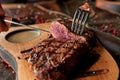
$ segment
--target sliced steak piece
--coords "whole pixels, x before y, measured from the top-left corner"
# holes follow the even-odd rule
[[[70,40],[79,40],[85,42],[86,41],[84,37],[82,36],[76,35],[69,31],[65,25],[60,23],[56,21],[55,21],[53,22],[52,22],[50,30],[50,32],[54,38],[60,39],[63,40],[63,39]]]
[[[63,39],[63,40],[55,38],[49,38],[43,41],[34,47],[28,50],[23,51],[21,52],[26,61],[31,65],[31,68],[36,75],[38,79],[39,80],[67,80],[67,75],[68,77],[72,69],[78,62],[81,55],[87,53],[92,48],[95,43],[95,37],[92,32],[89,31],[85,33],[84,32],[83,36],[85,39],[85,41],[77,40],[71,40]]]

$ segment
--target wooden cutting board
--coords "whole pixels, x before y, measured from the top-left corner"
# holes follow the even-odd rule
[[[28,49],[35,46],[35,45],[39,43],[43,40],[49,37],[50,35],[50,33],[44,32],[41,31],[41,35],[38,37],[30,41],[22,43],[12,43],[6,40],[5,37],[7,34],[13,31],[14,31],[27,28],[28,27],[15,27],[13,28],[9,28],[11,29],[7,32],[2,32],[0,35],[0,45],[6,50],[12,54],[15,58],[17,62],[18,66],[18,80],[35,80],[35,76],[34,75],[30,69],[28,64],[25,60],[21,59],[18,58],[21,56],[20,51],[27,49]],[[107,73],[94,76],[90,76],[86,77],[78,78],[75,80],[118,80],[119,72],[118,66],[117,65],[113,58],[104,47],[99,44],[97,45],[99,46],[94,48],[94,49],[100,56],[100,57],[97,62],[96,62],[90,67],[88,71],[102,69],[109,69],[109,73],[108,71]],[[44,24],[32,25],[35,27],[47,30],[49,31],[50,25],[50,23],[46,23]]]

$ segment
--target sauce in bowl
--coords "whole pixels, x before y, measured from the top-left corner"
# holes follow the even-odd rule
[[[21,43],[25,42],[30,41],[36,38],[40,35],[40,30],[32,29],[22,29],[24,30],[20,30],[14,31],[6,35],[6,40],[10,42],[17,43]]]

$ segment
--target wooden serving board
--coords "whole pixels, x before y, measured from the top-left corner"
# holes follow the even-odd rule
[[[7,34],[13,31],[18,30],[25,28],[28,28],[26,27],[16,27],[12,28],[9,28],[11,29],[7,32],[2,32],[0,35],[0,45],[6,50],[12,54],[15,58],[17,62],[18,66],[18,80],[35,80],[35,77],[33,73],[30,69],[28,64],[25,60],[17,58],[21,56],[20,51],[27,49],[28,49],[35,46],[35,45],[39,43],[43,40],[49,37],[50,35],[50,33],[40,31],[42,32],[40,36],[30,41],[23,43],[12,43],[6,40],[5,37]],[[117,80],[119,75],[119,71],[118,67],[116,63],[112,57],[104,47],[99,44],[98,43],[98,47],[94,48],[94,49],[100,56],[99,60],[91,66],[89,70],[87,71],[102,69],[109,69],[109,72],[105,74],[101,74],[96,76],[92,76],[84,77],[76,79],[77,80]],[[44,24],[32,25],[35,27],[47,30],[49,31],[50,25],[50,23],[46,23]]]

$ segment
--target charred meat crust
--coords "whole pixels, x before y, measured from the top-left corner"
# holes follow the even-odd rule
[[[86,42],[82,42],[78,40],[61,40],[53,38],[50,38],[43,41],[34,47],[28,50],[23,51],[21,52],[25,60],[28,61],[29,64],[31,64],[31,68],[36,75],[38,79],[39,80],[67,80],[67,77],[70,73],[72,69],[78,62],[81,55],[86,53],[90,51],[94,46],[96,42],[95,37],[93,32],[89,31],[88,31],[83,34],[84,38],[85,36]]]

